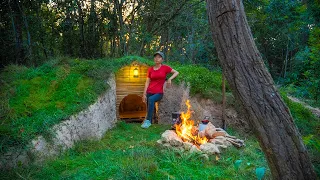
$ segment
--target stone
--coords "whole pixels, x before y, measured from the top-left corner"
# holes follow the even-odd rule
[[[171,148],[171,145],[168,143],[164,143],[163,146],[166,147]]]
[[[218,148],[215,144],[209,143],[204,143],[206,144],[202,144],[200,147],[200,150],[204,152],[205,153],[209,154],[213,154],[220,153],[219,149]]]
[[[178,136],[174,130],[166,130],[161,136],[162,141],[168,143],[173,146],[182,146],[183,144],[183,142],[181,138],[179,137]]]
[[[160,140],[157,140],[157,144],[162,145],[162,143],[163,145],[162,140],[158,139]]]
[[[197,153],[201,152],[196,145],[193,145],[190,149],[190,153]]]
[[[176,147],[177,150],[181,152],[184,152],[185,150],[185,148],[181,146],[182,147]]]
[[[209,156],[206,154],[201,154],[200,157],[201,158],[204,160],[209,161]]]
[[[185,150],[190,150],[193,145],[192,143],[188,142],[183,142],[183,146]]]

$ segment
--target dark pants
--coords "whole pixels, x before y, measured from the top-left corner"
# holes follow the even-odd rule
[[[147,93],[147,115],[146,119],[151,121],[149,122],[153,122],[152,121],[154,110],[155,102],[156,102],[162,99],[163,95],[162,93],[154,94]]]

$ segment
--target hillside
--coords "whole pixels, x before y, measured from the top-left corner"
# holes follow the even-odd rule
[[[0,107],[1,129],[0,127],[1,154],[6,152],[11,147],[24,147],[30,140],[39,135],[50,136],[50,128],[54,125],[66,119],[70,116],[84,109],[94,102],[108,87],[105,81],[112,72],[116,72],[122,67],[136,61],[149,65],[153,62],[144,58],[133,56],[128,56],[117,59],[103,59],[93,60],[62,58],[53,59],[41,66],[34,68],[29,68],[21,66],[7,66],[0,74],[1,83],[0,90]],[[184,65],[176,63],[168,63],[173,67],[180,72],[180,76],[175,80],[175,84],[184,81],[191,83],[191,95],[199,95],[205,98],[211,99],[217,103],[221,103],[221,71],[193,65]],[[320,173],[320,120],[301,104],[294,102],[287,98],[283,91],[282,96],[289,107],[296,123],[310,152],[314,166],[315,166],[318,174]],[[227,87],[227,98],[229,106],[234,106],[234,99]]]

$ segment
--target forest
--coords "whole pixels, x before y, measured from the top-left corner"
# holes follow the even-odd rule
[[[1,67],[10,64],[17,64],[29,66],[38,66],[50,58],[60,56],[78,57],[91,59],[105,57],[120,57],[126,55],[150,56],[155,51],[161,49],[167,56],[166,61],[177,61],[182,63],[203,64],[209,66],[219,66],[208,22],[205,1],[186,0],[168,1],[153,0],[149,1],[138,0],[120,1],[92,0],[58,0],[32,1],[6,0],[1,3],[0,35],[1,39]],[[319,104],[320,93],[319,70],[320,63],[319,58],[320,46],[319,42],[320,4],[318,0],[289,1],[273,0],[257,1],[253,0],[244,0],[244,4],[247,17],[256,43],[271,74],[278,84],[289,85],[295,95],[312,100],[312,103]]]
[[[219,66],[208,22],[205,1],[186,0],[168,1],[150,0],[152,1],[134,0],[107,1],[103,0],[44,0],[27,0],[23,1],[15,0],[6,0],[1,3],[0,35],[1,39],[1,67],[10,64],[16,64],[30,66],[38,66],[50,58],[59,56],[78,57],[91,59],[105,57],[120,57],[126,55],[136,55],[149,57],[157,50],[162,50],[167,56],[166,61],[177,61],[181,63],[203,64],[210,67]],[[244,4],[247,17],[256,43],[271,74],[278,84],[289,86],[292,93],[299,97],[308,99],[319,106],[320,90],[319,72],[320,32],[320,2],[316,0],[290,1],[272,0],[258,1],[254,0],[244,0]]]

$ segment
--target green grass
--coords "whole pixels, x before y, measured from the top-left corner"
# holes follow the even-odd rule
[[[209,162],[203,160],[197,155],[190,155],[167,150],[163,151],[155,146],[155,142],[167,126],[157,126],[147,131],[143,131],[136,125],[119,124],[117,128],[109,131],[102,141],[80,143],[74,148],[68,151],[65,155],[47,163],[44,167],[31,166],[30,168],[12,171],[10,177],[22,175],[27,178],[32,177],[36,179],[48,178],[53,179],[87,179],[86,177],[105,177],[131,179],[151,179],[152,177],[184,179],[195,176],[202,176],[206,178],[232,179],[236,177],[243,179],[247,177],[254,178],[254,168],[266,165],[263,155],[256,140],[250,136],[247,142],[247,147],[239,150],[231,148],[224,152],[220,160],[216,162],[212,156]],[[12,146],[18,146],[25,147],[28,142],[39,134],[50,138],[50,127],[66,119],[71,115],[83,110],[96,100],[98,96],[108,88],[106,81],[111,72],[115,72],[135,60],[151,66],[152,61],[137,56],[129,56],[118,59],[104,59],[92,60],[61,58],[54,59],[37,68],[30,68],[12,65],[5,68],[0,75],[0,144],[0,149],[2,153]],[[174,81],[178,83],[185,81],[190,83],[192,95],[199,94],[205,98],[209,98],[217,102],[221,102],[221,90],[222,76],[219,70],[212,71],[200,66],[172,63],[168,64],[181,73]],[[308,148],[312,161],[318,175],[320,175],[320,119],[313,116],[311,112],[300,104],[292,102],[282,92],[282,96],[289,107],[296,123]],[[243,160],[241,167],[236,173],[233,164],[238,159]],[[229,104],[234,104],[234,99],[227,86],[227,100]],[[135,148],[128,148],[131,144]],[[49,178],[49,174],[54,175]]]
[[[22,177],[28,179],[256,179],[255,172],[255,168],[260,167],[267,167],[266,179],[270,179],[270,173],[263,153],[259,147],[256,139],[252,137],[247,137],[246,142],[246,147],[238,149],[234,147],[230,147],[222,153],[219,160],[216,160],[216,156],[210,156],[208,161],[197,154],[184,153],[172,150],[164,149],[156,144],[156,140],[160,139],[161,134],[170,126],[158,125],[154,125],[147,130],[140,128],[140,124],[127,124],[120,121],[115,128],[107,132],[102,141],[90,141],[78,143],[75,147],[69,150],[61,156],[56,159],[48,161],[43,165],[39,166],[34,165],[27,168],[20,168],[7,172],[0,172],[0,179],[18,179]],[[235,167],[235,161],[242,160],[238,170]],[[230,133],[241,138],[245,138],[231,131]]]
[[[191,83],[190,84],[190,91],[191,95],[196,95],[196,94],[200,95],[204,98],[210,99],[214,101],[214,102],[221,103],[222,101],[222,76],[221,71],[217,69],[212,71],[204,67],[197,65],[182,65],[178,63],[171,63],[170,65],[179,72],[180,72],[179,76],[174,80],[178,83],[182,82],[182,81]],[[234,99],[232,94],[227,84],[226,86],[226,94],[227,104],[229,105],[233,105],[234,103]]]
[[[50,128],[54,125],[66,119],[72,115],[84,109],[94,102],[108,87],[107,80],[111,72],[116,72],[122,67],[129,64],[134,61],[138,61],[144,64],[151,65],[153,64],[152,60],[148,60],[137,56],[128,56],[118,59],[103,59],[93,60],[61,58],[53,59],[39,67],[33,68],[12,65],[5,68],[0,75],[0,97],[2,100],[0,103],[0,120],[1,124],[0,131],[0,151],[5,153],[10,146],[21,146],[23,149],[35,136],[42,135],[50,139],[51,135]],[[179,83],[183,81],[190,82],[191,86],[191,94],[199,94],[206,98],[210,98],[217,102],[221,102],[221,73],[218,71],[210,71],[204,67],[178,64],[170,64],[181,73],[174,82]],[[230,103],[233,99],[229,92]]]
[[[115,72],[122,67],[136,60],[147,64],[152,62],[140,57],[130,56],[114,60],[106,59],[92,60],[61,58],[54,59],[37,68],[30,68],[12,65],[5,68],[0,75],[0,120],[1,124],[0,133],[0,148],[1,152],[5,152],[10,146],[18,146],[25,147],[28,142],[38,135],[43,135],[50,138],[50,128],[54,125],[66,119],[72,115],[86,108],[96,100],[108,87],[107,80],[111,72]]]
[[[296,102],[294,102],[291,100],[286,96],[286,92],[282,91],[281,95],[285,102],[288,106],[293,117],[294,121],[300,132],[302,136],[303,141],[307,148],[312,162],[314,166],[316,172],[319,177],[320,177],[320,118],[315,117],[310,110],[305,107],[301,104]]]

